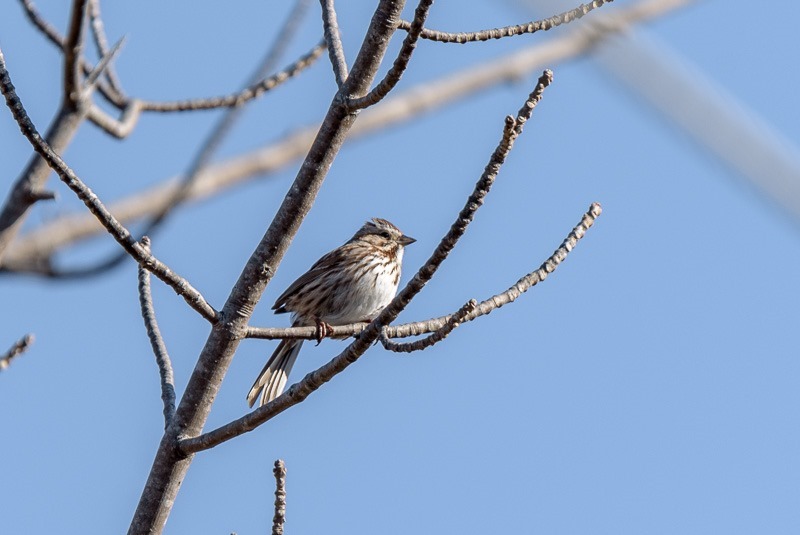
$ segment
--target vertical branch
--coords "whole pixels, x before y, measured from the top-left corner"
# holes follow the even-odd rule
[[[334,4],[334,0],[321,0],[324,34],[337,85],[340,89],[348,77],[348,69],[339,30],[337,18]]]
[[[138,287],[141,311],[147,332],[159,370],[161,385],[161,395],[164,407],[163,412],[166,430],[170,424],[175,412],[175,403],[176,397],[172,364],[157,323],[152,298],[150,279],[150,272],[141,265],[138,266]],[[146,236],[141,239],[142,246],[146,252],[150,253],[150,239]]]
[[[286,469],[284,461],[280,459],[275,460],[273,472],[276,482],[274,509],[275,511],[273,521],[272,535],[283,535],[284,531],[285,516],[286,510],[286,493],[285,489]]]

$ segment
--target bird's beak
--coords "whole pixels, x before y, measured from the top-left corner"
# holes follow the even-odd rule
[[[404,246],[412,244],[412,243],[416,242],[416,239],[410,237],[405,235],[402,235],[398,240],[400,244]]]

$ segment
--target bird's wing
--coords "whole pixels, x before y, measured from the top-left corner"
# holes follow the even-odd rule
[[[287,301],[301,289],[311,282],[329,272],[344,259],[343,248],[340,247],[324,255],[305,273],[298,278],[278,297],[272,308],[276,314],[290,312],[285,306]]]

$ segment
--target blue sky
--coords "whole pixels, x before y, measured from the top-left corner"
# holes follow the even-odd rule
[[[552,277],[513,304],[458,329],[445,343],[407,357],[375,348],[308,399],[256,431],[196,457],[168,522],[167,533],[264,533],[272,518],[273,460],[287,460],[287,533],[737,533],[795,533],[799,530],[800,430],[797,350],[800,237],[798,222],[663,119],[592,60],[585,58],[552,67],[556,76],[464,240],[400,320],[419,320],[453,311],[470,298],[482,299],[505,289],[547,257],[595,200],[605,209],[596,225]],[[135,266],[131,263],[97,279],[70,283],[3,275],[1,349],[29,331],[38,337],[30,351],[0,376],[4,462],[0,464],[1,531],[9,533],[117,533],[127,529],[163,429],[157,373],[138,311]],[[319,256],[344,241],[370,216],[386,217],[419,241],[407,249],[404,281],[422,264],[459,211],[499,139],[504,115],[515,113],[535,83],[535,73],[392,129],[346,144],[256,314],[253,324],[283,326],[288,320],[269,312],[275,297]],[[147,1],[103,5],[110,38],[129,37],[116,65],[129,94],[165,100],[228,93],[247,77],[291,3],[237,2],[227,9],[208,3]],[[786,60],[796,49],[797,4],[781,1],[768,10],[747,2],[713,0],[649,23],[645,30],[733,95],[790,141],[800,134],[795,67]],[[180,211],[154,239],[154,252],[220,307],[295,176],[298,164]],[[130,140],[115,142],[86,124],[65,158],[103,200],[116,200],[182,171],[219,112],[144,117]],[[329,65],[323,60],[298,79],[253,105],[223,148],[219,159],[243,153],[320,119],[335,90]],[[41,131],[59,105],[58,54],[25,22],[20,8],[9,2],[0,18],[0,43],[18,92]],[[208,326],[163,284],[153,282],[158,317],[181,391],[208,333]],[[399,90],[559,34],[539,35],[466,46],[421,43]],[[246,413],[245,394],[276,342],[247,341],[241,345],[209,419],[210,429]],[[514,3],[441,1],[431,9],[430,27],[464,31],[521,22],[526,14]],[[30,148],[5,110],[0,113],[0,175],[4,192],[30,156]],[[354,58],[374,3],[338,2],[347,57]],[[27,229],[81,208],[69,190],[53,181],[59,201],[35,207]],[[305,346],[292,380],[326,362],[344,346],[340,341]],[[59,256],[64,265],[84,265],[116,248],[106,236]],[[315,2],[287,58],[304,52],[322,33]],[[66,19],[65,3],[41,2],[40,10],[63,30]],[[618,0],[607,11],[633,4]]]

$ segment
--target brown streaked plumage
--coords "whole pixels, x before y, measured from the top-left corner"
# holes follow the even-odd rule
[[[290,285],[278,298],[272,308],[277,313],[292,313],[292,326],[318,325],[323,336],[329,325],[341,325],[372,320],[395,296],[399,283],[404,247],[416,240],[405,235],[388,220],[374,218],[362,226],[349,241],[320,258],[309,270]],[[248,403],[252,407],[258,398],[261,406],[281,395],[291,369],[299,353],[303,340],[282,340],[247,394]]]

